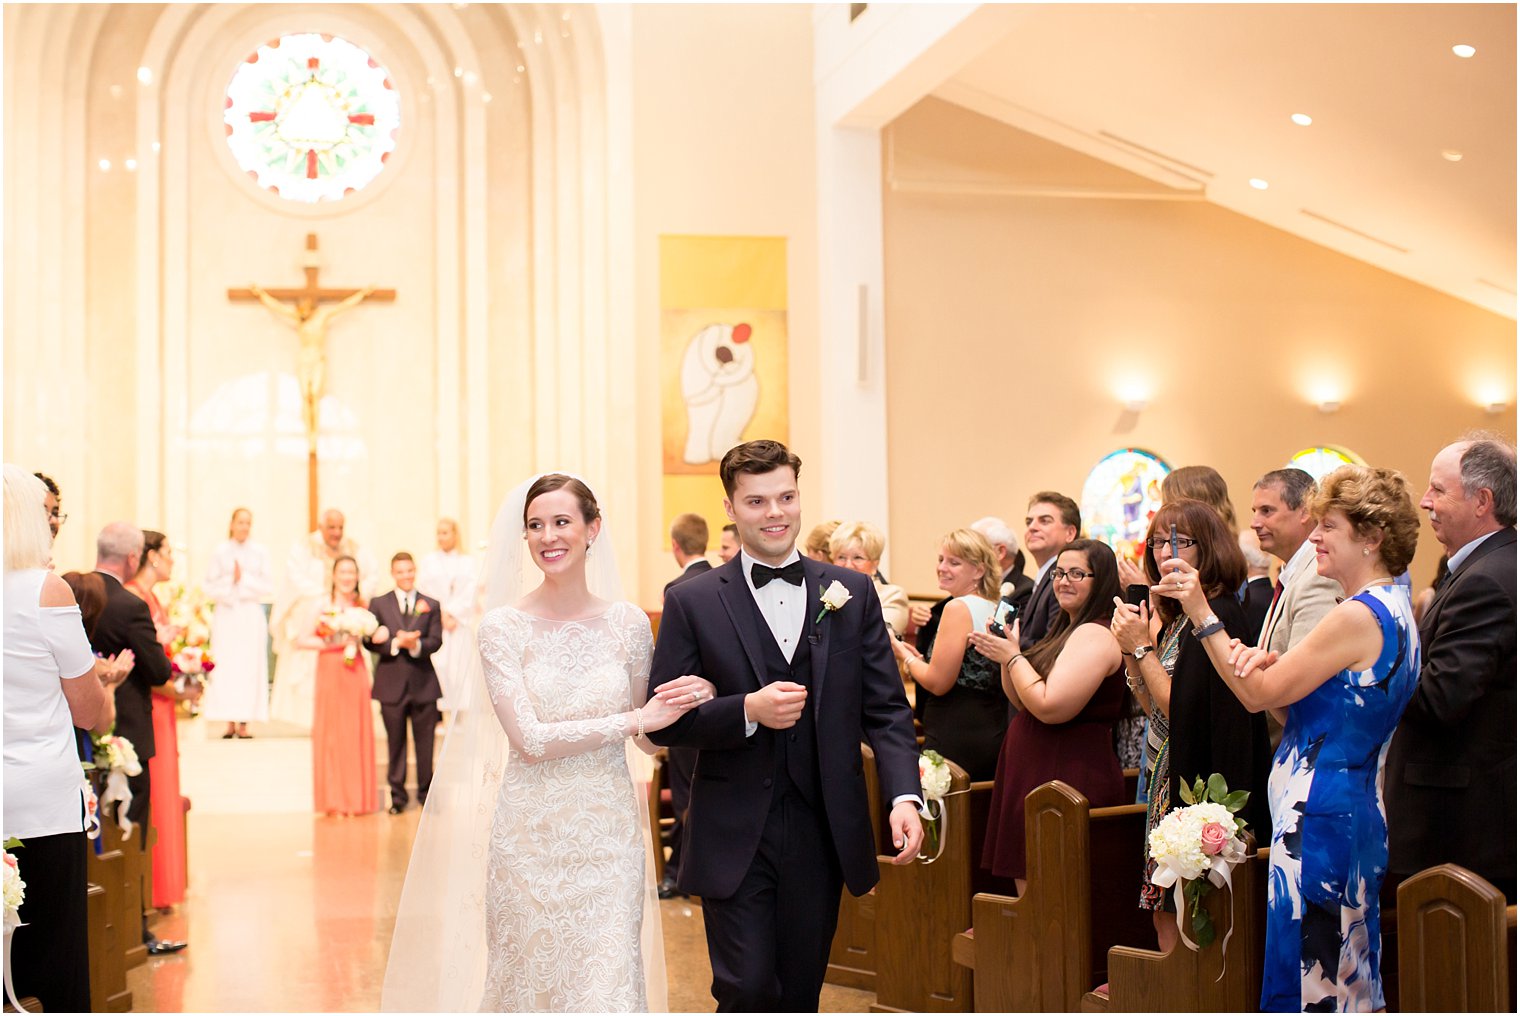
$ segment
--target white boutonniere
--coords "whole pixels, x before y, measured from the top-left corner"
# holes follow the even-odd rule
[[[1011,582],[1003,582],[1000,587],[1000,596],[1005,599],[1010,598],[1013,594],[1015,590],[1015,585]]]
[[[825,615],[841,608],[852,598],[850,593],[840,580],[834,580],[830,585],[820,593],[820,600],[823,606],[815,620],[815,625],[822,621]]]

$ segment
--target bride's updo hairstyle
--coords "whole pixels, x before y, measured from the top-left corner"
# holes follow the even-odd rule
[[[588,525],[600,517],[600,510],[594,494],[581,480],[564,474],[550,473],[538,478],[530,487],[525,496],[523,512],[523,525],[527,525],[528,511],[534,501],[543,494],[564,489],[569,491],[578,501],[584,521]]]

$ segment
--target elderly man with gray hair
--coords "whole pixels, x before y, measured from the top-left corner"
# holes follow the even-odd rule
[[[1450,861],[1477,873],[1514,900],[1516,887],[1516,449],[1499,435],[1475,433],[1442,449],[1431,464],[1429,487],[1420,503],[1448,557],[1448,571],[1420,625],[1422,657],[1418,684],[1388,748],[1385,781],[1390,853],[1385,889],[1430,866]]]
[[[98,533],[96,572],[102,575],[106,589],[106,603],[89,638],[95,652],[108,658],[130,648],[135,656],[133,670],[116,689],[116,733],[131,741],[143,766],[140,775],[127,778],[132,797],[125,816],[139,827],[146,847],[146,829],[150,803],[149,760],[156,754],[151,701],[152,687],[166,685],[172,676],[170,663],[159,642],[148,604],[123,586],[137,574],[145,540],[141,529],[132,523],[117,521],[107,525]],[[156,955],[182,950],[186,943],[157,940],[149,933],[144,916],[141,933],[150,953]]]
[[[1034,583],[1023,571],[1024,556],[1014,532],[1005,521],[997,517],[985,517],[972,523],[969,527],[986,538],[997,554],[1002,575],[1001,586],[1001,596],[1023,609],[1033,591]]]

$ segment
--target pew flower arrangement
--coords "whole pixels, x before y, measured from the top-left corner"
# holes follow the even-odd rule
[[[1179,790],[1185,806],[1171,810],[1149,835],[1148,850],[1157,865],[1151,883],[1164,888],[1173,887],[1177,906],[1177,921],[1182,940],[1195,951],[1212,943],[1216,936],[1212,920],[1202,905],[1203,898],[1216,887],[1230,889],[1232,868],[1246,858],[1245,831],[1247,822],[1237,814],[1249,799],[1249,791],[1229,791],[1223,776],[1215,772],[1206,782],[1199,778],[1191,789],[1184,783]],[[1190,940],[1183,928],[1184,898],[1193,904],[1192,924],[1197,944]]]
[[[6,998],[17,1012],[23,1011],[12,986],[11,942],[15,929],[23,925],[19,917],[19,907],[24,904],[26,883],[20,878],[18,861],[11,850],[22,846],[21,840],[12,837],[4,840],[3,862],[0,866],[3,871],[3,896],[4,904],[3,927],[4,969],[4,987]]]
[[[120,804],[117,812],[118,822],[124,835],[130,835],[135,824],[127,816],[127,811],[133,799],[133,794],[128,783],[128,777],[137,776],[142,772],[142,765],[130,739],[113,734],[93,737],[95,768],[107,771],[105,790],[98,803],[101,810],[107,810],[114,803]]]
[[[943,848],[945,817],[944,799],[949,793],[951,785],[951,775],[948,763],[938,751],[928,750],[919,755],[919,771],[921,788],[925,802],[924,816],[927,820],[925,834],[926,840],[933,853],[931,857],[920,858],[925,863],[932,863],[937,860]]]

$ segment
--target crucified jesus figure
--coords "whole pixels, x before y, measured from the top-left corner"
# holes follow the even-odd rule
[[[256,284],[250,284],[248,288],[261,303],[294,326],[299,340],[298,374],[303,402],[303,419],[311,447],[316,444],[319,403],[325,387],[325,344],[328,326],[334,317],[362,302],[375,291],[375,287],[365,287],[332,304],[320,304],[311,297],[302,296],[292,305],[275,298]]]

